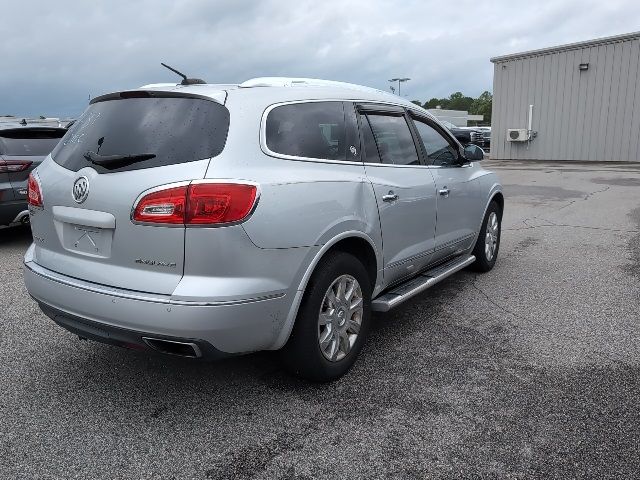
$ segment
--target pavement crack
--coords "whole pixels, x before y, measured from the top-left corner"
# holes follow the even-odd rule
[[[543,226],[565,226],[563,225],[556,225],[555,223],[541,217],[537,215],[538,216],[523,218],[522,223],[529,226],[527,227],[516,229],[503,229],[507,231],[523,230],[531,228],[537,228]],[[575,199],[555,209],[551,210],[548,214],[552,214],[559,211],[564,209],[578,202],[588,201],[591,197],[599,193],[603,193],[612,187],[608,185],[601,189],[586,193],[583,198]],[[530,226],[528,222],[532,221],[535,220],[541,220],[552,223],[550,225]],[[588,226],[583,228],[589,228]]]
[[[472,283],[472,287],[486,298],[487,301],[496,307],[503,312],[508,314],[518,319],[527,320],[514,312],[501,305],[490,297],[488,294],[477,285],[478,275],[476,274]]]
[[[587,193],[586,193],[584,197],[580,199],[576,199],[571,201],[565,205],[551,211],[550,213],[554,213],[569,207],[576,203],[586,201],[596,194],[604,192],[610,189],[611,187],[607,185],[602,189]],[[536,218],[540,218],[538,217],[533,217]]]
[[[477,285],[478,278],[478,274],[476,274],[471,284],[473,288],[483,296],[489,303],[497,308],[504,313],[509,315],[525,323],[527,323],[536,327],[548,334],[554,336],[558,336],[572,341],[584,348],[586,350],[591,349],[593,353],[597,354],[601,353],[593,350],[593,346],[586,343],[579,337],[566,333],[555,331],[540,323],[520,315],[505,307],[496,301],[487,293]],[[613,353],[603,356],[608,360],[620,365],[625,365],[626,363],[623,357]],[[596,360],[591,354],[585,352],[585,357],[594,362],[595,364]]]

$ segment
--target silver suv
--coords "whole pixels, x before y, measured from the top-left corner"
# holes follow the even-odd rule
[[[212,358],[261,350],[280,350],[286,369],[306,378],[325,382],[346,373],[357,357],[369,328],[372,310],[386,312],[468,265],[483,272],[491,269],[497,258],[504,200],[498,178],[478,164],[483,152],[474,145],[463,148],[427,111],[398,97],[373,89],[335,82],[306,79],[261,78],[238,85],[158,84],[96,97],[50,155],[30,176],[28,197],[34,243],[26,252],[24,273],[28,291],[52,320],[81,337],[139,350],[152,350],[185,357]]]

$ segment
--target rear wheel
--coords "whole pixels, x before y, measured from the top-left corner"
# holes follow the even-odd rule
[[[282,356],[285,368],[294,374],[310,380],[323,382],[337,379],[351,368],[361,349],[368,331],[370,319],[371,285],[365,268],[358,259],[347,253],[335,252],[326,257],[317,268],[311,278],[304,295],[290,339],[282,350]]]
[[[492,201],[487,210],[473,253],[476,258],[476,260],[472,266],[473,269],[480,272],[486,272],[490,270],[494,267],[497,257],[500,245],[501,227],[501,212],[497,203]]]

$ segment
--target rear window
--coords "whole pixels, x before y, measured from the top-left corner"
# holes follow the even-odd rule
[[[342,102],[309,102],[275,107],[268,115],[266,123],[266,140],[267,146],[272,152],[291,156],[317,159],[346,160],[345,129],[344,109]]]
[[[229,125],[229,112],[224,106],[212,101],[188,97],[149,97],[105,100],[92,104],[72,126],[52,154],[53,160],[65,168],[75,171],[90,165],[100,173],[135,170],[183,163],[218,156],[225,146]],[[83,155],[90,151],[100,156],[154,154],[154,158],[109,168],[91,163]]]
[[[66,132],[66,129],[48,128],[43,128],[33,129],[25,128],[0,131],[0,154],[16,156],[46,156],[51,152]]]

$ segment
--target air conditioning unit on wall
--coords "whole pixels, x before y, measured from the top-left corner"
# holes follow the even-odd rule
[[[530,140],[529,135],[527,129],[507,129],[507,140],[511,142],[524,142]]]

